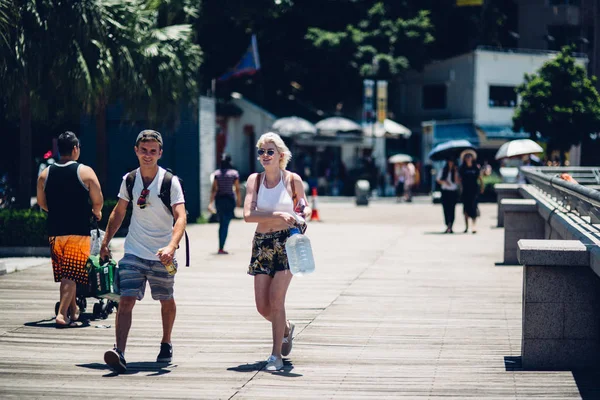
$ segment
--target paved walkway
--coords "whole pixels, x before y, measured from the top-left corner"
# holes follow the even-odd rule
[[[54,329],[52,318],[58,290],[48,266],[34,268],[0,277],[0,398],[53,398],[79,396],[86,398],[129,398],[252,399],[287,398],[308,399],[457,398],[489,399],[546,398],[600,398],[600,376],[593,373],[519,371],[522,268],[502,265],[503,231],[495,227],[495,205],[484,204],[478,234],[442,235],[442,207],[425,202],[410,204],[376,204],[359,208],[350,203],[322,203],[320,211],[325,222],[311,224],[308,231],[316,254],[317,272],[309,277],[294,278],[287,300],[289,318],[297,324],[294,348],[282,373],[272,374],[260,370],[270,351],[270,327],[254,309],[252,279],[246,275],[253,225],[233,221],[228,246],[231,256],[216,256],[217,224],[191,226],[192,268],[179,268],[176,287],[178,313],[174,334],[174,364],[163,368],[154,363],[161,334],[159,305],[148,297],[136,306],[127,354],[129,374],[114,376],[102,362],[103,352],[114,344],[114,315],[79,329]],[[462,231],[463,225],[459,220],[456,231]]]

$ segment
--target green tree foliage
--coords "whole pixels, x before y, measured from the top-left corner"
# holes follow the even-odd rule
[[[585,68],[577,63],[572,54],[574,47],[567,46],[553,59],[545,63],[536,74],[525,74],[525,82],[516,89],[522,100],[516,110],[513,118],[514,130],[522,129],[533,134],[538,133],[548,140],[548,146],[550,150],[559,150],[563,161],[565,152],[569,150],[571,146],[579,144],[586,135],[600,131],[600,96],[594,86],[596,78],[587,76]]]
[[[181,105],[196,99],[198,70],[201,63],[201,48],[192,42],[193,32],[191,21],[198,13],[191,0],[154,1],[150,0],[82,0],[76,1],[44,0],[16,0],[7,2],[0,0],[0,91],[8,118],[18,121],[20,132],[19,190],[18,201],[21,207],[28,207],[32,189],[32,122],[42,121],[49,125],[61,120],[77,121],[83,110],[96,115],[100,161],[105,153],[105,115],[106,105],[117,100],[123,100],[127,110],[138,115],[142,113],[151,120],[175,119]],[[105,166],[100,163],[100,177]]]
[[[508,32],[516,29],[515,0],[487,0],[485,9],[478,7],[456,7],[456,0],[258,0],[251,2],[243,0],[203,0],[199,19],[195,25],[198,41],[205,53],[205,60],[201,68],[203,88],[207,88],[212,80],[236,64],[248,45],[252,33],[257,35],[262,68],[260,73],[251,78],[243,78],[217,83],[217,93],[226,98],[231,91],[237,91],[257,100],[275,114],[288,112],[282,106],[290,98],[314,111],[320,109],[329,114],[343,103],[342,112],[352,116],[360,109],[362,93],[362,77],[373,74],[376,65],[380,78],[400,75],[406,68],[419,68],[429,60],[442,59],[470,51],[479,44],[509,47],[517,44]]]
[[[433,27],[430,21],[428,11],[421,10],[414,14],[404,18],[399,15],[393,15],[383,2],[375,3],[367,12],[366,18],[361,20],[356,24],[349,24],[343,31],[335,32],[317,28],[308,28],[307,38],[317,49],[321,49],[334,53],[339,49],[343,52],[351,52],[350,64],[358,73],[362,77],[375,76],[388,79],[402,72],[411,66],[419,68],[425,60],[425,50],[433,41]]]
[[[421,68],[428,58],[427,49],[433,41],[433,26],[429,18],[429,12],[425,10],[411,10],[406,7],[392,6],[390,2],[362,2],[347,6],[355,7],[359,10],[357,19],[348,21],[341,29],[332,29],[330,25],[308,27],[306,38],[313,48],[313,58],[323,65],[320,69],[323,75],[320,79],[321,90],[337,94],[338,98],[333,100],[337,103],[348,103],[350,110],[357,108],[360,103],[361,83],[363,78],[372,77],[383,79],[391,79],[409,68]],[[312,66],[316,63],[308,61]],[[313,92],[319,89],[314,88]]]

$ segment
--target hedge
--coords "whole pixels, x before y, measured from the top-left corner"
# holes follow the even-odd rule
[[[0,246],[9,247],[27,246],[31,247],[48,246],[47,225],[47,217],[45,212],[33,210],[24,210],[2,209],[0,212]]]
[[[42,211],[34,209],[27,210],[5,209],[0,209],[0,246],[7,247],[19,247],[24,246],[31,247],[48,246],[47,223],[47,214]],[[107,224],[109,216],[117,202],[116,200],[108,200],[104,203],[102,212],[103,216],[99,223],[99,227],[104,230]],[[131,216],[131,211],[129,207],[122,225],[116,236],[124,236],[127,232]]]

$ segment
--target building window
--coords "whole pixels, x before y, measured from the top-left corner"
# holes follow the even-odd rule
[[[432,84],[428,85],[424,85],[422,89],[422,108],[426,110],[445,109],[447,102],[446,95],[447,97],[447,90],[446,85],[442,84]]]
[[[489,89],[489,102],[488,100],[489,107],[516,107],[517,103],[517,96],[514,86],[490,86]]]

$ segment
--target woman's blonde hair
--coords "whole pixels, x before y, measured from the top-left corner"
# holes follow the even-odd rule
[[[273,132],[267,132],[260,137],[256,145],[257,149],[259,149],[267,143],[273,143],[277,149],[280,155],[280,161],[279,165],[280,169],[285,169],[289,162],[292,157],[292,155],[289,149],[285,144],[281,137],[277,134]]]

